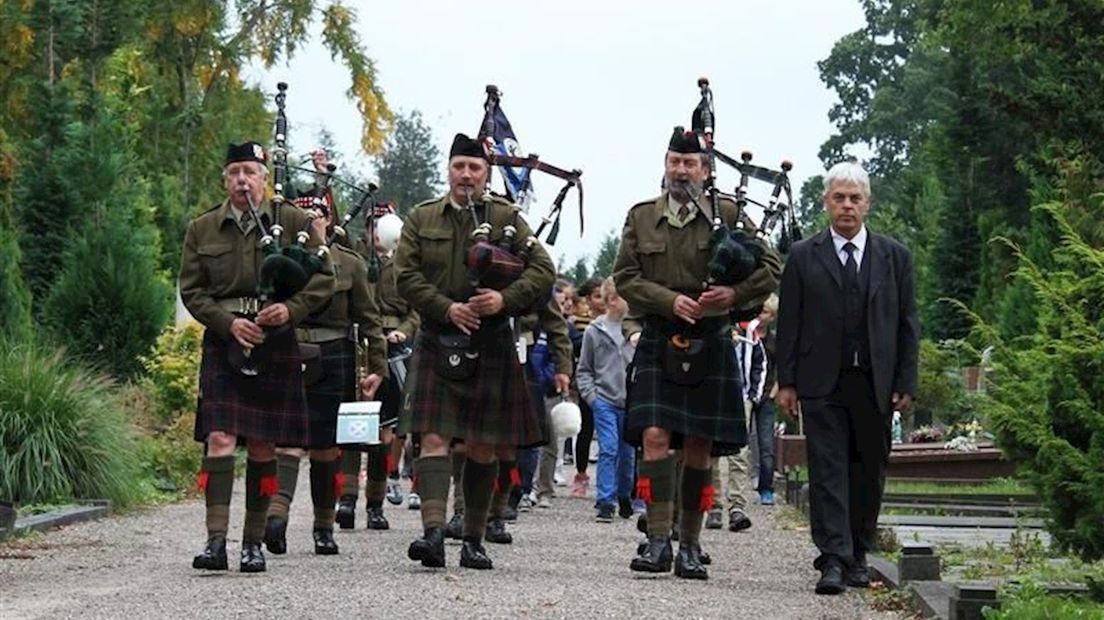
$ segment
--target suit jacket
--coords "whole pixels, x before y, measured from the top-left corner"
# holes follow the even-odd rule
[[[795,244],[786,262],[781,281],[776,358],[779,387],[795,387],[800,399],[825,398],[834,391],[841,368],[844,321],[844,296],[841,265],[830,232],[828,228],[812,238]],[[919,336],[912,257],[908,249],[895,240],[869,231],[863,259],[870,271],[866,315],[873,383],[879,410],[887,416],[891,410],[891,397],[894,392],[915,395],[917,384]]]

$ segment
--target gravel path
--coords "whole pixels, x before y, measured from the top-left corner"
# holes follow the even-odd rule
[[[230,573],[201,573],[190,568],[191,556],[202,548],[203,503],[192,501],[73,527],[0,546],[0,618],[68,617],[101,618],[186,617],[190,620],[220,617],[390,617],[394,618],[451,617],[510,618],[518,617],[751,618],[895,618],[892,614],[870,611],[856,592],[838,597],[816,597],[811,590],[817,574],[810,567],[814,552],[806,529],[794,529],[769,509],[752,506],[753,529],[737,534],[722,530],[703,532],[703,546],[714,558],[708,582],[688,582],[671,576],[641,577],[627,569],[639,536],[632,521],[594,524],[590,500],[556,498],[552,509],[535,509],[510,528],[516,538],[512,546],[487,545],[496,569],[484,572],[459,569],[457,543],[449,541],[447,569],[430,571],[405,558],[406,547],[420,529],[416,511],[386,505],[391,531],[338,531],[339,557],[315,557],[311,540],[309,486],[304,465],[292,516],[287,556],[268,555],[268,573],[244,575],[236,571],[243,503],[239,479],[231,513]],[[357,523],[363,527],[362,508]]]

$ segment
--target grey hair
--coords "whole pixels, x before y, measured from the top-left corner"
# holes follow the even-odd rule
[[[267,166],[258,162],[251,162],[257,164],[260,168],[262,172],[262,176],[267,177],[269,173],[269,170]],[[226,170],[229,164],[223,166],[221,173],[221,175],[224,179],[227,175]]]
[[[845,161],[836,164],[830,168],[825,177],[823,183],[825,196],[829,192],[832,186],[837,183],[854,183],[858,185],[866,198],[869,199],[871,195],[869,176],[867,172],[857,163],[850,161]]]

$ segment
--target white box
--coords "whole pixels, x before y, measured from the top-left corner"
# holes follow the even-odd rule
[[[379,445],[381,401],[376,401],[341,402],[338,413],[336,444],[360,444]]]

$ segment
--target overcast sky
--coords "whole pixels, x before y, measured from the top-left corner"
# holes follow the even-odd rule
[[[593,256],[604,234],[621,227],[627,209],[636,202],[657,195],[665,146],[674,125],[689,125],[691,111],[698,101],[697,77],[708,76],[715,94],[717,147],[736,157],[743,148],[754,153],[754,163],[775,168],[784,157],[794,161],[793,186],[796,193],[805,178],[823,172],[816,151],[833,130],[826,113],[835,99],[820,81],[815,63],[827,56],[836,40],[864,25],[859,0],[723,1],[674,2],[638,1],[467,2],[409,1],[350,2],[358,8],[360,31],[390,107],[397,111],[421,110],[444,154],[457,130],[474,135],[481,120],[485,84],[495,83],[503,93],[502,103],[523,148],[560,167],[582,169],[586,198],[586,233],[580,239],[575,194],[570,197],[553,257],[565,254],[569,265],[582,253]],[[343,95],[350,83],[347,71],[316,43],[301,52],[291,64],[253,73],[265,89],[274,91],[277,80],[289,82],[288,108],[290,140],[296,149],[305,150],[323,125],[334,133],[345,155],[359,153],[361,122],[354,104]],[[557,178],[534,176],[537,198],[529,222],[538,222],[561,185]],[[720,187],[728,192],[735,187],[738,175],[721,166]],[[753,182],[752,196],[765,199],[771,187]],[[359,163],[337,162],[367,169],[366,158]]]

